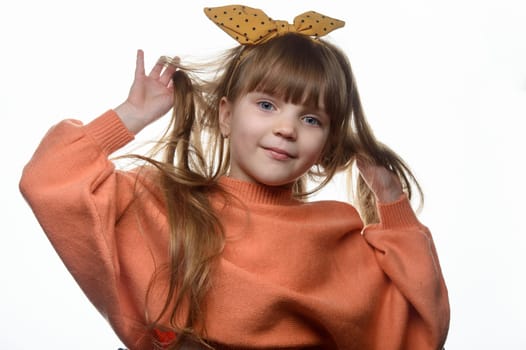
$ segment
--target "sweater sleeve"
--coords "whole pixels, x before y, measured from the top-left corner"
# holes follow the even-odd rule
[[[378,263],[392,283],[392,288],[388,291],[383,303],[379,312],[378,322],[383,324],[378,329],[388,329],[399,328],[395,333],[404,335],[399,349],[442,349],[448,332],[450,311],[447,290],[442,274],[433,240],[428,228],[421,224],[416,217],[406,196],[404,194],[397,202],[386,204],[379,204],[380,223],[366,226],[363,231],[365,239],[374,249]],[[382,341],[389,343],[396,340],[384,338]]]
[[[111,110],[86,125],[74,120],[65,120],[50,129],[38,147],[32,158],[24,168],[20,182],[20,189],[55,249],[72,275],[94,305],[111,324],[120,338],[127,340],[128,346],[132,343],[138,344],[142,333],[137,330],[144,326],[142,311],[132,306],[122,281],[119,260],[119,246],[115,236],[115,228],[120,217],[133,200],[133,193],[137,185],[136,174],[116,171],[114,165],[108,158],[110,154],[131,141],[133,137],[121,122],[115,112]]]

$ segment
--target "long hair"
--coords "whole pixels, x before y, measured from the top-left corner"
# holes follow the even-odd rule
[[[224,242],[223,228],[209,201],[210,192],[221,192],[217,179],[228,173],[229,151],[227,140],[223,139],[219,127],[219,102],[223,96],[232,102],[252,91],[259,91],[279,96],[288,102],[318,106],[322,101],[326,113],[331,117],[329,136],[320,161],[293,184],[293,194],[298,198],[304,198],[322,188],[340,171],[352,175],[353,165],[357,157],[362,157],[375,164],[384,166],[398,176],[406,193],[411,198],[414,185],[423,199],[421,190],[410,169],[398,155],[376,139],[366,120],[350,64],[345,54],[329,42],[288,33],[260,45],[235,47],[224,55],[213,79],[204,79],[197,70],[181,67],[173,75],[175,100],[172,118],[167,131],[161,141],[162,161],[152,157],[140,157],[155,166],[160,172],[160,185],[165,197],[170,227],[170,249],[169,284],[164,305],[159,316],[151,321],[151,327],[174,331],[179,335],[176,341],[169,345],[169,349],[176,349],[184,338],[190,337],[199,341],[207,334],[204,325],[205,305],[203,301],[209,288],[215,259],[221,252]],[[374,195],[358,175],[354,191],[358,208],[365,223],[378,222]],[[317,187],[308,190],[308,180],[317,180]]]

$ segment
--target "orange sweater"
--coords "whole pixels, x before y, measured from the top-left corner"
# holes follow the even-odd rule
[[[207,298],[206,330],[211,341],[235,347],[274,348],[319,345],[325,349],[416,349],[440,349],[445,341],[449,322],[449,307],[447,293],[430,233],[417,219],[405,195],[395,203],[378,206],[382,223],[364,227],[355,209],[346,203],[330,201],[304,203],[292,199],[289,191],[272,189],[224,177],[221,182],[222,187],[240,199],[224,206],[215,195],[211,199],[226,230],[227,241],[213,276],[213,287]],[[155,268],[167,262],[167,221],[161,196],[153,184],[131,172],[117,171],[107,156],[134,139],[112,110],[86,125],[70,120],[61,122],[49,131],[24,170],[20,185],[22,192],[62,260],[93,304],[107,319],[117,334],[130,349],[153,349],[145,328],[145,312],[155,315],[163,301],[154,298],[146,305],[145,294]]]

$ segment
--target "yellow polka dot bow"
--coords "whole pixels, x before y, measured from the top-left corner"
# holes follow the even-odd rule
[[[337,19],[331,18],[313,11],[306,12],[295,17],[293,24],[289,24],[287,21],[273,20],[265,14],[262,10],[240,5],[222,6],[221,7],[207,8],[203,9],[208,18],[219,26],[224,31],[241,44],[246,45],[251,45],[263,43],[275,37],[291,32],[313,37],[315,38],[323,36],[336,29],[344,26],[345,22]]]

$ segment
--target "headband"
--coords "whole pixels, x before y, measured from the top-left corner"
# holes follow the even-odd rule
[[[295,33],[315,38],[323,36],[334,30],[344,26],[346,22],[323,15],[313,11],[306,12],[295,17],[293,24],[280,20],[273,20],[265,14],[262,10],[240,5],[232,5],[220,7],[207,8],[203,9],[207,17],[238,42],[243,45],[254,45],[263,43],[273,38],[289,33]]]

